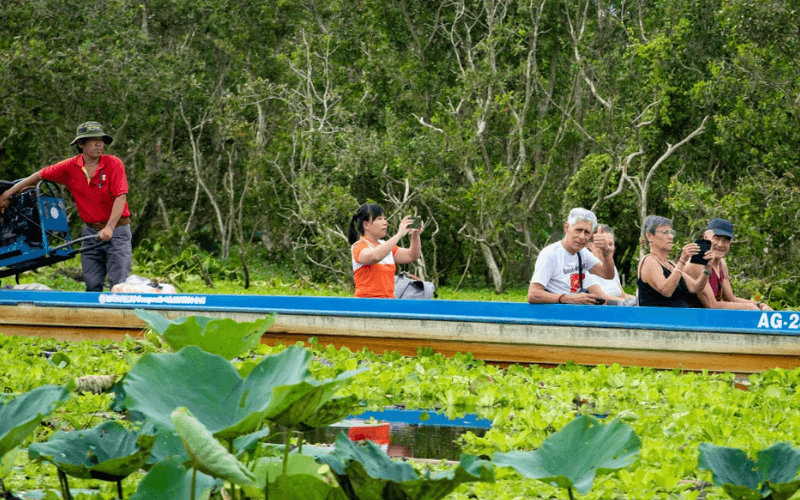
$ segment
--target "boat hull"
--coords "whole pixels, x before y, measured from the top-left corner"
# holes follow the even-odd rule
[[[0,332],[9,335],[35,335],[63,340],[107,339],[117,340],[142,335],[144,324],[134,312],[136,308],[155,310],[171,318],[192,315],[233,318],[238,321],[252,321],[274,311],[278,318],[261,340],[267,344],[305,342],[314,336],[321,345],[346,346],[353,350],[368,349],[375,352],[394,351],[413,356],[421,346],[448,355],[470,352],[477,358],[496,364],[525,363],[556,365],[570,361],[588,365],[615,363],[664,369],[727,371],[749,373],[777,367],[788,369],[800,367],[800,317],[792,312],[725,311],[554,305],[532,305],[521,303],[430,300],[426,301],[290,296],[101,294],[70,292],[3,291],[0,297]]]

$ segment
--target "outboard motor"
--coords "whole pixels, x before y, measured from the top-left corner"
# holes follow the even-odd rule
[[[70,240],[65,201],[58,195],[58,186],[48,181],[42,181],[34,188],[28,188],[10,199],[8,207],[0,216],[0,278],[11,275],[18,275],[22,272],[66,260],[89,248],[72,249],[72,245],[80,240]],[[7,181],[0,181],[0,194],[11,187],[16,183]]]

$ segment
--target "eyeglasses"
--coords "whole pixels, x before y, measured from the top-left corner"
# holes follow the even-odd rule
[[[673,229],[665,229],[661,230],[658,230],[654,232],[659,233],[660,233],[664,235],[670,235],[673,237],[675,237],[677,235],[677,231]]]

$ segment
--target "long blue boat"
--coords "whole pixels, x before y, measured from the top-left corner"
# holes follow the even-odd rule
[[[277,312],[277,320],[261,340],[269,344],[304,342],[315,336],[320,344],[415,355],[420,347],[449,355],[469,352],[479,359],[498,364],[523,363],[554,365],[570,362],[591,365],[615,363],[669,369],[723,371],[750,373],[772,368],[800,368],[800,312],[770,312],[571,305],[530,305],[526,303],[437,300],[406,300],[295,296],[172,294],[125,294],[43,291],[5,290],[0,291],[0,333],[11,335],[35,335],[63,340],[116,339],[143,334],[144,324],[133,312],[137,308],[158,311],[170,318],[199,315],[249,321]]]

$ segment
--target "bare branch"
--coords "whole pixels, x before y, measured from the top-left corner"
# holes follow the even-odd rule
[[[421,125],[425,127],[433,130],[440,133],[445,134],[444,130],[434,126],[434,125],[426,123],[423,117],[417,115],[412,113],[412,114],[418,121]]]
[[[700,126],[681,141],[674,145],[667,144],[668,147],[666,152],[658,159],[650,169],[645,179],[644,184],[645,190],[649,185],[650,181],[656,170],[662,163],[672,155],[675,151],[695,137],[703,133],[705,129],[705,124],[708,118],[708,114],[703,120]]]
[[[632,124],[637,122],[650,108],[659,104],[661,101],[660,99],[656,101],[649,104],[637,117],[632,120]],[[651,124],[654,122],[657,116],[657,107],[652,119],[638,124],[636,127],[638,129],[642,128]]]

